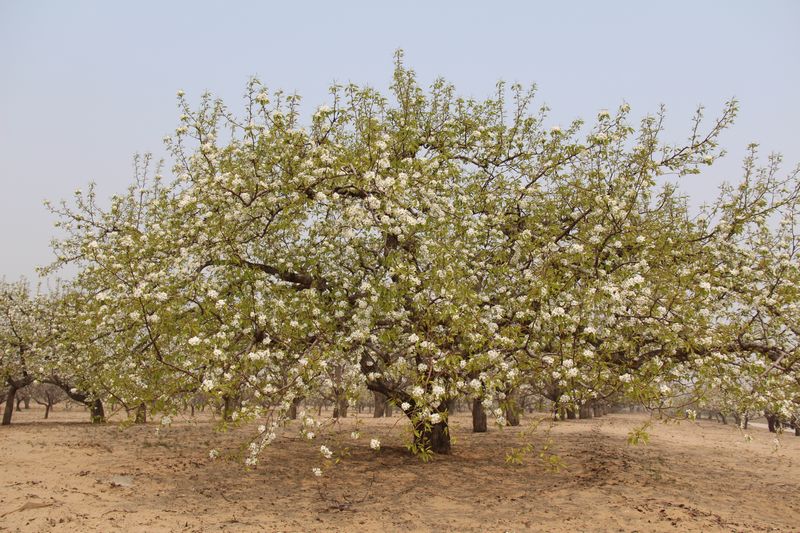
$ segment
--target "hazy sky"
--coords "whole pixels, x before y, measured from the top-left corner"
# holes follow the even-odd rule
[[[366,83],[383,89],[390,84],[393,50],[404,48],[407,61],[425,85],[440,75],[455,83],[463,95],[488,96],[498,79],[539,85],[539,101],[552,107],[551,122],[563,124],[578,116],[592,119],[598,110],[629,102],[636,117],[656,110],[659,102],[669,106],[671,141],[684,140],[694,106],[703,102],[712,117],[730,96],[741,100],[741,112],[736,126],[722,137],[729,157],[707,173],[686,179],[685,188],[696,204],[712,197],[721,180],[736,180],[747,143],[760,141],[764,152],[783,152],[787,169],[800,161],[800,1],[565,1],[537,2],[403,1],[165,2],[137,1],[115,2],[0,0],[0,278],[35,277],[34,268],[49,262],[53,219],[41,204],[44,199],[60,200],[93,180],[104,197],[124,190],[132,177],[132,157],[135,152],[164,153],[161,139],[178,125],[175,91],[182,88],[194,101],[203,90],[213,91],[234,108],[250,75],[257,75],[270,87],[302,93],[307,109],[324,102],[330,81]]]

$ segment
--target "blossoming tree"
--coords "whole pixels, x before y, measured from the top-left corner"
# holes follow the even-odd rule
[[[796,173],[779,181],[776,170],[758,171],[752,159],[740,187],[727,189],[705,217],[693,217],[678,187],[664,177],[696,174],[720,155],[716,139],[735,117],[736,102],[728,102],[719,119],[706,126],[699,110],[686,143],[674,146],[661,143],[663,111],[632,127],[627,104],[613,114],[603,111],[591,127],[578,120],[565,129],[545,127],[547,109],[532,110],[534,92],[499,84],[496,96],[485,100],[461,98],[441,79],[425,92],[398,57],[390,100],[370,87],[333,85],[330,105],[318,107],[306,128],[301,123],[299,96],[270,93],[255,79],[247,86],[244,114],[237,115],[206,94],[195,110],[180,92],[181,124],[167,142],[174,160],[174,181],[165,181],[149,161],[139,160],[136,185],[105,209],[98,206],[92,190],[55,209],[68,236],[56,243],[57,264],[78,263],[71,347],[84,357],[81,367],[99,375],[106,391],[130,407],[148,403],[169,412],[179,395],[201,390],[222,401],[226,419],[268,417],[248,459],[252,463],[298,400],[326,389],[345,399],[361,385],[387,398],[409,418],[414,436],[409,448],[424,457],[449,451],[448,411],[452,399],[469,396],[504,423],[513,390],[523,384],[548,394],[562,414],[615,394],[662,407],[681,394],[699,394],[721,368],[720,359],[752,357],[781,371],[783,381],[795,379],[797,358]],[[744,311],[770,314],[769,329],[759,329]],[[769,299],[759,300],[753,292],[775,285]],[[780,213],[784,218],[777,233],[768,222]]]

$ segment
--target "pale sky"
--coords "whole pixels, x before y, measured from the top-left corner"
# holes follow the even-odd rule
[[[539,85],[539,102],[550,105],[552,124],[565,124],[577,116],[592,120],[599,110],[629,102],[635,118],[656,111],[661,102],[670,109],[669,141],[684,140],[695,105],[706,104],[711,119],[730,96],[739,98],[742,110],[735,126],[722,137],[729,154],[717,167],[683,182],[695,205],[712,199],[721,180],[736,181],[747,143],[760,142],[764,155],[772,151],[784,153],[787,171],[800,161],[800,1],[484,1],[286,1],[282,2],[138,1],[119,2],[0,0],[0,278],[35,277],[35,267],[49,263],[53,219],[41,203],[46,199],[58,201],[93,180],[104,197],[124,190],[132,178],[132,157],[137,151],[165,155],[161,139],[179,124],[175,93],[182,88],[193,101],[206,89],[222,97],[235,109],[249,76],[257,75],[271,88],[301,93],[308,109],[325,102],[330,82],[358,82],[384,89],[390,84],[393,51],[404,48],[406,62],[426,85],[439,75],[455,83],[462,94],[479,97],[491,94],[497,79]]]

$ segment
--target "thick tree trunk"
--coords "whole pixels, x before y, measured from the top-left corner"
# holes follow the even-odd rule
[[[480,399],[473,399],[472,412],[473,432],[478,433],[483,432],[487,432],[487,416]]]
[[[576,413],[574,409],[572,408],[567,408],[566,411],[566,419],[573,420],[571,419],[576,419]]]
[[[13,412],[15,405],[15,398],[17,390],[15,386],[10,386],[7,392],[5,407],[2,422],[0,425],[10,425],[11,423]]]
[[[437,454],[446,454],[450,453],[451,445],[449,430],[446,421],[431,425],[428,429],[425,429],[423,422],[419,424],[415,433],[415,443],[418,447],[423,448]]]
[[[588,403],[584,403],[586,404],[581,405],[579,409],[579,419],[589,419],[593,418],[593,414],[594,408]]]
[[[774,416],[773,415],[769,415],[765,418],[767,418],[768,428],[769,432],[775,433],[776,431],[776,420]]]
[[[134,422],[137,424],[146,424],[147,420],[147,409],[145,403],[140,403],[137,408]]]

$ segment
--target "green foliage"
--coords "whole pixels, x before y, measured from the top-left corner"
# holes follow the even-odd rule
[[[629,432],[627,439],[628,445],[632,446],[643,445],[647,445],[650,439],[650,435],[647,430],[652,426],[650,420],[640,426],[633,429]]]

